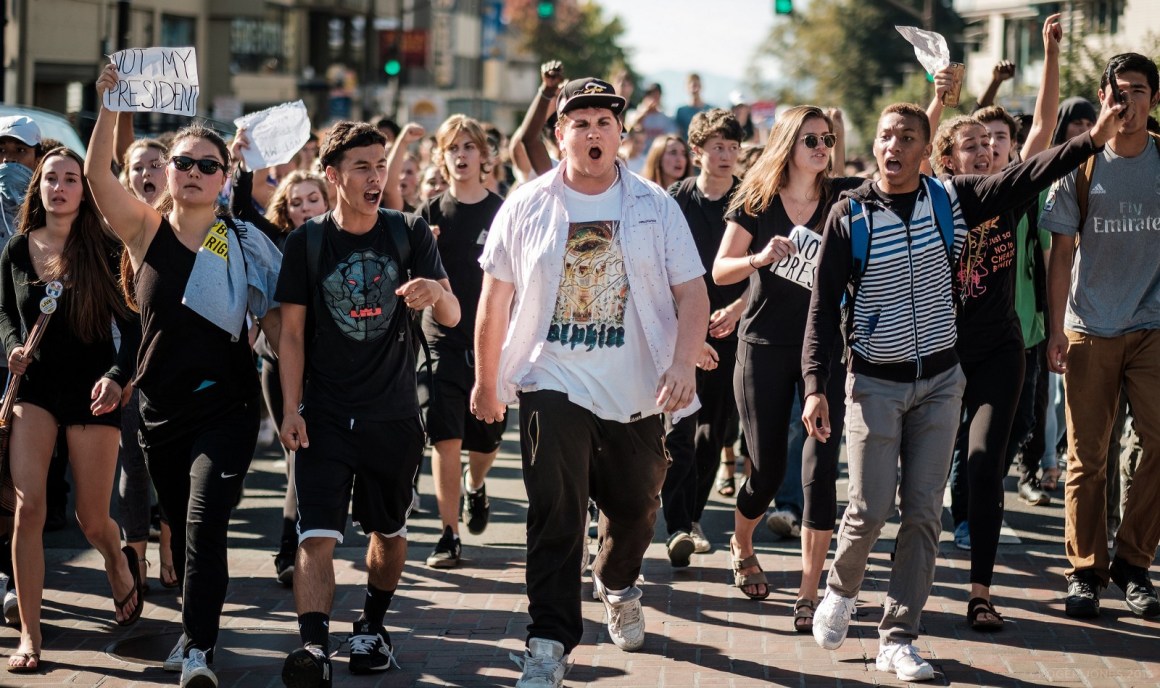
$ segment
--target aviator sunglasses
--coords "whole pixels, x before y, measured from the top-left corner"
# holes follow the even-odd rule
[[[820,136],[816,134],[805,134],[802,140],[807,148],[814,149],[818,147],[819,142],[823,143],[828,148],[833,148],[836,144],[836,134],[828,133]]]
[[[197,159],[187,156],[174,156],[170,159],[170,163],[179,171],[188,172],[196,164],[201,173],[207,175],[214,175],[218,170],[225,170],[225,165],[217,160],[207,158],[205,159]]]

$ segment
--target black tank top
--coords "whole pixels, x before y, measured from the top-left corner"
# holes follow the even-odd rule
[[[259,385],[254,358],[245,337],[232,342],[229,334],[182,304],[182,298],[197,255],[180,243],[167,219],[163,218],[136,274],[135,295],[140,308],[142,335],[136,383],[151,410],[172,420],[173,413],[192,405],[219,404],[249,399],[258,393]]]

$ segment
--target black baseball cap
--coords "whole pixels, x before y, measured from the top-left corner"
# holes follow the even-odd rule
[[[612,85],[605,81],[595,78],[583,78],[570,81],[561,88],[557,101],[557,115],[561,115],[569,111],[582,108],[606,108],[612,111],[615,115],[619,116],[626,106],[626,100],[621,96],[617,95]]]

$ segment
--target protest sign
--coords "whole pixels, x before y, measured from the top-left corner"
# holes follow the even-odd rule
[[[820,250],[821,236],[808,228],[799,225],[794,227],[788,237],[797,250],[770,268],[776,274],[808,290],[812,290]]]
[[[242,152],[248,169],[258,170],[289,162],[308,140],[311,132],[309,116],[303,101],[298,100],[237,118],[233,121],[238,128],[244,128],[250,145]]]
[[[121,112],[156,112],[189,116],[196,115],[199,89],[196,51],[191,47],[127,48],[108,57],[116,65],[119,76],[118,84],[104,94],[104,104],[107,110]]]
[[[916,56],[928,73],[934,74],[942,70],[950,64],[950,57],[948,45],[944,37],[936,32],[928,31],[909,26],[895,26],[896,30],[913,46]]]

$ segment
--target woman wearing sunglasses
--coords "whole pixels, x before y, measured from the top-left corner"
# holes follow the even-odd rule
[[[272,342],[277,342],[278,310],[270,299],[280,265],[280,255],[263,233],[252,226],[216,216],[218,196],[225,182],[230,158],[224,141],[211,130],[191,125],[174,136],[164,171],[165,194],[155,208],[129,194],[111,172],[115,115],[102,106],[93,132],[86,167],[96,204],[127,251],[134,276],[124,290],[141,313],[142,341],[136,384],[140,391],[143,446],[152,479],[172,528],[174,563],[183,584],[182,687],[207,688],[218,684],[208,665],[216,641],[229,578],[226,545],[228,523],[255,449],[259,423],[260,383],[245,331],[247,311],[255,318]],[[115,66],[107,64],[96,84],[98,101],[119,79]]]
[[[795,398],[804,393],[800,362],[810,290],[773,272],[771,267],[797,251],[789,235],[796,225],[818,232],[839,193],[862,182],[855,178],[830,179],[832,149],[840,143],[831,118],[815,106],[797,106],[780,117],[772,130],[764,152],[744,178],[727,212],[728,223],[713,269],[714,280],[723,285],[750,279],[750,299],[738,326],[739,342],[733,383],[752,463],[751,474],[737,495],[734,536],[730,543],[736,585],[749,597],[761,600],[769,596],[769,587],[753,551],[753,532],[777,493],[786,472],[788,430]],[[793,623],[798,632],[810,632],[820,577],[836,516],[836,485],[839,442],[821,443],[809,438],[805,443],[801,477],[805,495],[802,519],[802,580]],[[840,380],[826,392],[836,421],[840,424],[844,399]]]
[[[116,466],[123,388],[127,385],[140,337],[117,290],[115,274],[120,248],[106,232],[85,186],[80,156],[64,147],[46,153],[34,172],[20,215],[19,233],[11,239],[0,256],[0,335],[5,345],[10,372],[22,380],[15,401],[10,450],[12,480],[17,496],[13,550],[21,624],[20,646],[8,661],[9,672],[32,673],[41,669],[41,604],[45,573],[42,535],[46,514],[47,473],[60,426],[64,426],[76,489],[76,517],[87,539],[101,553],[113,592],[116,622],[126,626],[138,621],[142,607],[137,557],[131,546],[122,548],[118,526],[109,516],[109,502]],[[31,331],[46,306],[57,307],[35,352],[25,351],[24,333]],[[115,348],[111,324],[115,318],[123,337],[121,356]]]

